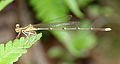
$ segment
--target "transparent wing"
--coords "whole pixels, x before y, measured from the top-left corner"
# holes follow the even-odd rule
[[[33,25],[34,27],[43,28],[51,28],[64,27],[80,27],[80,22],[64,22],[66,23],[61,23],[49,24],[39,24]]]

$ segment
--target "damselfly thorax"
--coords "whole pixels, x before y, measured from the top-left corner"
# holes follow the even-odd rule
[[[33,25],[29,24],[28,26],[20,27],[19,23],[18,25],[17,23],[16,26],[15,30],[18,34],[17,39],[19,37],[22,32],[25,36],[28,36],[35,35],[37,30],[91,30],[104,31],[109,31],[112,29],[110,28],[91,28],[93,27],[89,28],[81,28],[77,25],[80,25],[80,22],[66,22],[64,23],[49,24],[39,24]],[[71,27],[66,27],[66,26],[70,26]]]

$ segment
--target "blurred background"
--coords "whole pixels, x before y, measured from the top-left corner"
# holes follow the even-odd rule
[[[99,27],[101,28],[108,27],[112,28],[112,31],[108,32],[98,31],[38,31],[38,33],[42,32],[44,34],[43,35],[40,41],[32,46],[32,47],[28,49],[28,53],[23,55],[19,60],[13,64],[120,64],[120,50],[119,52],[120,46],[120,32],[119,28],[120,22],[120,7],[120,1],[118,0],[15,0],[10,4],[3,10],[0,13],[0,43],[4,43],[9,41],[10,40],[14,40],[17,35],[17,34],[14,30],[15,28],[15,24],[18,23],[22,26],[25,26],[31,24],[36,24],[43,23],[48,24],[52,23],[71,22],[77,21],[81,23],[79,27]],[[68,17],[71,16],[73,17]]]

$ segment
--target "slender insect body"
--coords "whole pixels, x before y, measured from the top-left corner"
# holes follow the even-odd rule
[[[35,35],[37,30],[91,30],[104,31],[111,31],[111,28],[82,28],[78,27],[79,22],[70,22],[66,23],[54,24],[50,24],[46,25],[48,24],[41,25],[43,24],[38,25],[39,27],[40,25],[40,28],[36,28],[35,26],[37,26],[37,25],[31,25],[31,24],[27,26],[23,27],[22,26],[21,29],[19,24],[16,24],[16,26],[15,30],[18,34],[17,38],[19,38],[20,34],[22,33],[26,36],[28,36]],[[59,28],[56,26],[73,26],[71,27],[67,27]],[[41,27],[42,26],[46,26],[45,27]],[[77,24],[77,28],[76,26]],[[56,29],[56,27],[57,27],[57,28]]]

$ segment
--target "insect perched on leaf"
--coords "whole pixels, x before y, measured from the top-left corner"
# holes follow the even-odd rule
[[[79,27],[80,23],[81,22],[64,22],[66,23],[62,23],[50,24],[39,24],[33,25],[29,24],[28,26],[20,27],[19,23],[18,25],[17,23],[16,26],[15,30],[18,34],[17,37],[18,39],[21,33],[22,33],[26,36],[28,36],[35,35],[37,30],[91,30],[104,31],[111,31],[111,28],[91,28],[93,27],[89,28],[81,28]],[[70,26],[68,27],[65,26]]]

